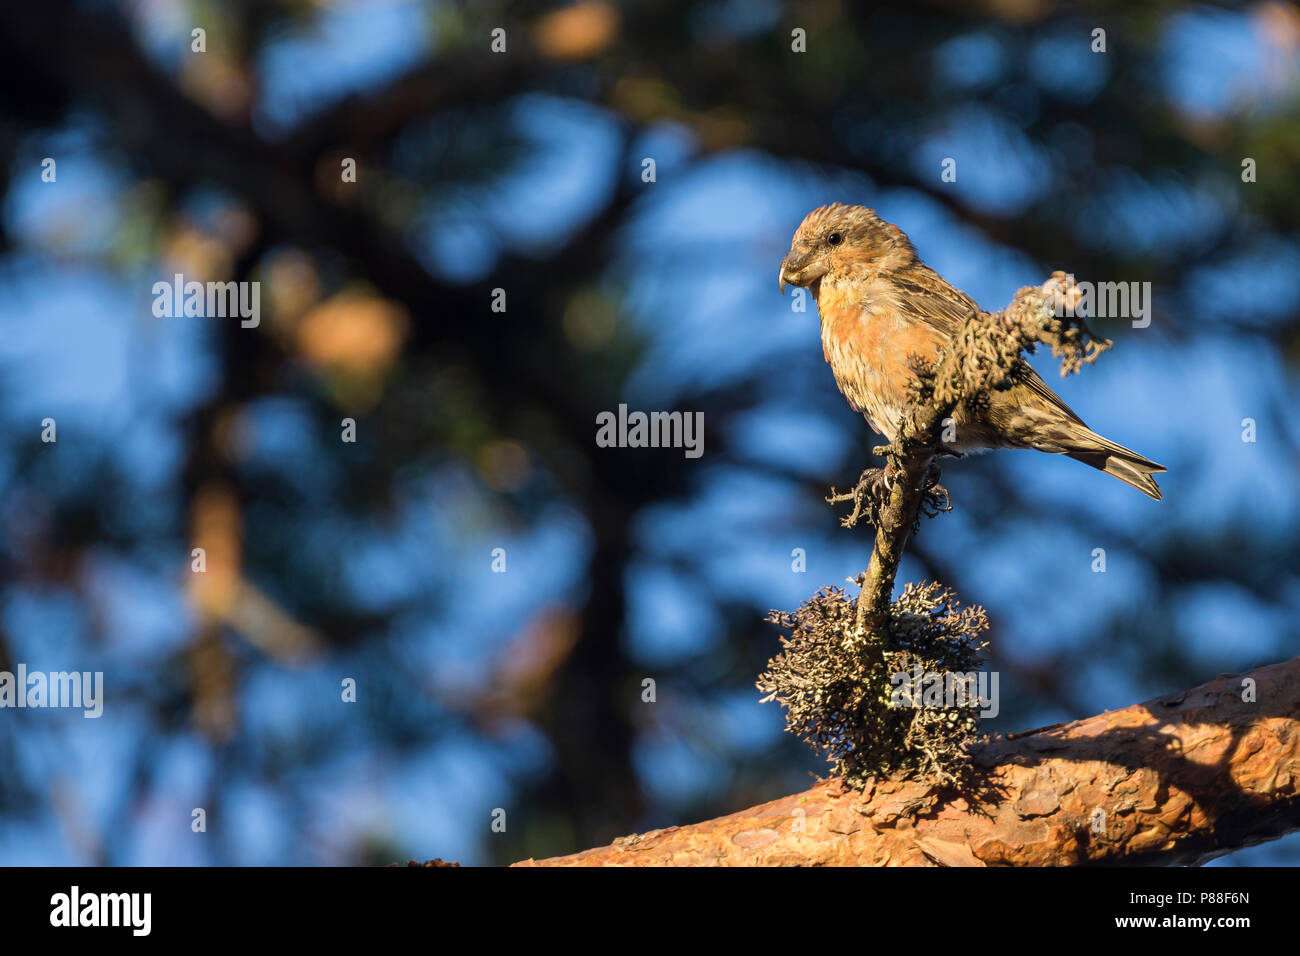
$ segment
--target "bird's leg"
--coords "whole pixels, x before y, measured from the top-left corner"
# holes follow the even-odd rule
[[[838,493],[833,486],[830,495],[825,500],[832,505],[848,502],[852,503],[852,511],[840,520],[844,528],[854,527],[864,516],[869,524],[876,525],[879,508],[886,501],[891,491],[895,473],[892,464],[888,463],[882,468],[869,468],[863,471],[855,487],[844,493]]]
[[[941,470],[937,461],[931,461],[926,474],[922,488],[923,494],[921,509],[928,517],[933,517],[940,513],[952,510],[950,495],[946,488],[940,484]]]

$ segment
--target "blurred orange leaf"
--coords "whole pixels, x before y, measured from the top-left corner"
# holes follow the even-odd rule
[[[589,59],[603,52],[614,40],[620,30],[620,17],[618,11],[609,3],[598,0],[585,0],[544,15],[537,23],[534,30],[534,38],[537,48],[543,56],[551,59],[576,61]]]

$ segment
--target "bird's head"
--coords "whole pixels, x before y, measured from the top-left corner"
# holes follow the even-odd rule
[[[790,250],[780,265],[779,282],[782,294],[787,283],[807,287],[817,296],[822,278],[828,275],[840,277],[860,273],[884,273],[903,267],[915,260],[915,252],[908,238],[899,228],[880,219],[873,210],[862,206],[834,203],[816,209],[809,213],[795,232]]]

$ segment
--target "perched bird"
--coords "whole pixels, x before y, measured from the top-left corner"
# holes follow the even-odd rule
[[[798,228],[778,273],[782,293],[787,283],[809,288],[819,307],[823,353],[840,389],[856,412],[862,412],[873,429],[894,443],[915,373],[909,365],[910,354],[934,363],[978,305],[920,261],[908,237],[897,226],[884,222],[870,208],[836,203],[811,211]],[[994,391],[977,407],[960,406],[953,412],[955,439],[945,442],[940,452],[951,455],[997,448],[1029,448],[1070,457],[1110,474],[1158,501],[1162,493],[1150,474],[1164,472],[1166,468],[1093,432],[1022,359],[1018,362],[1013,387]]]

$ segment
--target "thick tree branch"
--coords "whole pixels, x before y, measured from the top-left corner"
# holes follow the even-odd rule
[[[608,846],[552,859],[523,861],[516,866],[807,865],[903,865],[938,866],[1136,864],[1193,864],[1300,829],[1300,662],[1300,658],[1239,675],[1226,675],[1199,687],[1068,724],[993,739],[977,748],[976,761],[988,778],[989,790],[980,797],[960,796],[923,779],[877,778],[860,793],[829,779],[805,791],[717,819],[625,837]]]

